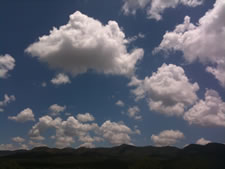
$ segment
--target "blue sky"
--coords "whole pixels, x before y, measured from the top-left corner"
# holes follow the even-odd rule
[[[45,145],[52,147],[77,147],[81,146],[94,147],[119,145],[125,143],[139,146],[152,145],[161,146],[172,145],[181,147],[191,143],[205,144],[209,142],[225,142],[225,49],[225,24],[224,19],[225,3],[221,0],[212,1],[208,0],[181,0],[177,1],[131,0],[100,1],[86,0],[53,0],[46,1],[24,0],[19,1],[9,0],[1,0],[0,13],[0,85],[0,150],[8,149],[31,148],[36,146]]]

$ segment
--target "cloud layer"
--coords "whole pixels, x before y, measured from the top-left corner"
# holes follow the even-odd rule
[[[133,74],[135,70],[135,66],[138,60],[142,59],[144,52],[142,48],[134,49],[129,53],[126,46],[128,42],[123,32],[115,21],[109,21],[108,24],[104,25],[99,21],[85,15],[78,11],[71,15],[68,24],[61,26],[59,29],[55,28],[49,32],[51,34],[40,37],[38,41],[30,45],[26,50],[26,52],[32,55],[37,57],[41,61],[47,63],[52,68],[56,68],[66,72],[70,73],[75,76],[75,75],[87,72],[89,70],[93,70],[99,73],[109,74],[124,75],[129,76]]]

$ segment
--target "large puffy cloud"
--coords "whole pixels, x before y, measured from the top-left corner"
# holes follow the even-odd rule
[[[204,64],[211,64],[207,67],[207,71],[210,72],[220,81],[221,85],[225,87],[225,80],[223,74],[225,73],[224,69],[225,61],[225,24],[224,20],[225,16],[225,0],[217,0],[214,5],[213,9],[209,10],[203,17],[199,19],[199,22],[195,25],[190,22],[190,17],[186,16],[183,24],[177,25],[175,29],[171,32],[166,32],[161,43],[153,52],[163,51],[167,52],[172,51],[182,51],[184,57],[187,61],[191,63],[197,60]]]
[[[69,80],[69,76],[65,75],[67,74],[60,73],[55,76],[57,77],[54,77],[51,81],[51,83],[55,85],[59,85],[71,83],[70,78]]]
[[[8,73],[9,71],[14,69],[15,65],[15,59],[11,56],[7,54],[5,55],[0,55],[0,78],[6,78],[8,77]]]
[[[14,95],[10,95],[10,96],[7,94],[4,95],[4,100],[0,101],[0,112],[4,111],[3,107],[7,106],[8,104],[16,100],[16,97]]]
[[[178,116],[182,115],[187,107],[195,103],[198,98],[196,92],[199,88],[198,83],[191,83],[185,74],[183,68],[172,64],[166,65],[168,64],[163,64],[158,70],[158,71],[153,73],[151,77],[147,77],[146,76],[144,80],[140,80],[134,77],[129,84],[129,86],[136,86],[136,89],[132,89],[132,93],[136,96],[136,100],[141,99],[146,97],[149,105],[150,109],[170,116],[174,115],[178,115]]]
[[[115,145],[126,143],[131,143],[130,134],[137,134],[137,130],[133,131],[128,127],[124,124],[107,121],[100,126],[95,123],[84,123],[72,116],[68,117],[65,121],[58,117],[54,119],[49,116],[44,116],[38,119],[40,120],[32,128],[29,132],[29,139],[42,141],[44,139],[43,135],[46,130],[51,129],[55,129],[55,134],[50,138],[55,139],[55,143],[57,147],[64,147],[71,146],[71,144],[77,142],[77,141],[81,142],[83,146],[93,146],[95,142],[100,142],[105,140]]]
[[[136,11],[139,9],[145,9],[149,19],[154,19],[158,20],[162,19],[162,15],[165,9],[170,8],[174,8],[178,6],[179,5],[184,5],[190,7],[195,7],[202,4],[203,2],[203,0],[124,0],[124,4],[122,8],[122,10],[126,15],[131,14],[136,14]]]
[[[214,90],[207,90],[205,94],[205,100],[200,100],[190,109],[184,114],[184,119],[188,121],[191,124],[195,124],[203,126],[220,126],[225,127],[225,101],[224,103],[218,93]]]
[[[161,132],[157,135],[154,135],[154,133],[151,137],[152,142],[153,141],[156,146],[168,146],[173,145],[179,141],[180,140],[184,138],[184,134],[181,131],[177,130],[165,130]]]
[[[26,50],[26,52],[32,55],[37,57],[40,61],[45,62],[52,68],[56,68],[61,70],[65,72],[68,72],[75,76],[75,75],[87,72],[89,70],[94,70],[99,73],[110,74],[124,75],[128,76],[132,74],[135,70],[135,66],[138,60],[142,58],[144,53],[143,49],[134,49],[129,53],[126,46],[128,42],[123,32],[115,21],[109,21],[108,24],[104,25],[99,21],[85,15],[78,11],[71,15],[68,24],[61,26],[59,29],[55,28],[49,32],[51,34],[40,37],[38,41],[30,45]]]
[[[27,108],[25,109],[15,116],[9,116],[8,119],[23,123],[23,122],[30,121],[35,121],[34,115],[32,110],[29,108]]]
[[[54,104],[49,107],[50,115],[53,116],[57,116],[61,113],[59,112],[64,112],[66,110],[66,106],[61,106],[57,104]]]

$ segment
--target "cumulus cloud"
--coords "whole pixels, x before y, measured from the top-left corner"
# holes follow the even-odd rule
[[[4,100],[2,101],[0,101],[0,112],[4,111],[3,107],[7,106],[8,104],[16,100],[16,97],[14,95],[10,95],[10,96],[7,94],[4,95]]]
[[[184,114],[184,119],[188,121],[190,125],[191,124],[195,124],[203,126],[218,126],[225,127],[225,101],[224,103],[218,93],[214,90],[211,90],[207,89],[205,95],[205,100],[200,100],[190,109]]]
[[[156,146],[170,146],[175,144],[180,140],[184,138],[184,134],[178,130],[165,130],[161,132],[157,135],[154,135],[154,133],[151,137],[152,142],[153,141]]]
[[[90,113],[86,113],[84,114],[79,114],[76,116],[79,121],[82,122],[88,122],[96,120],[95,119]]]
[[[124,102],[122,100],[118,100],[115,104],[118,106],[123,107],[125,106]]]
[[[23,123],[24,122],[31,121],[35,121],[33,111],[29,108],[27,108],[25,109],[15,116],[9,116],[8,119]]]
[[[166,8],[176,8],[178,5],[182,5],[190,7],[195,7],[202,4],[204,0],[124,0],[124,3],[122,9],[125,15],[132,14],[134,15],[138,9],[144,9],[146,12],[149,19],[153,19],[160,20],[162,19],[162,15]]]
[[[60,73],[55,76],[57,77],[54,77],[51,81],[51,83],[55,85],[59,85],[71,83],[70,78],[69,80],[69,76],[65,75],[67,74]]]
[[[21,137],[17,136],[19,137],[13,137],[12,140],[17,143],[21,143],[25,142],[25,139]]]
[[[205,145],[211,142],[212,141],[207,140],[203,138],[201,138],[197,140],[196,143],[197,144],[201,145]]]
[[[15,65],[15,59],[11,56],[7,54],[5,55],[0,55],[0,78],[7,78],[8,76],[8,72],[14,69]]]
[[[58,28],[54,28],[49,32],[51,34],[40,37],[38,41],[30,45],[26,50],[26,52],[32,55],[37,57],[41,62],[45,62],[52,68],[59,69],[65,72],[71,73],[73,75],[81,74],[86,72],[89,70],[93,70],[99,73],[109,74],[124,75],[129,76],[133,74],[135,70],[135,66],[138,60],[142,59],[144,53],[143,49],[137,48],[128,53],[126,45],[127,45],[128,41],[125,37],[124,33],[115,21],[109,21],[108,24],[104,25],[99,21],[85,15],[78,11],[71,15],[68,23]]]
[[[83,145],[87,146],[94,145],[94,142],[101,142],[105,140],[114,145],[117,145],[125,143],[131,143],[130,134],[140,134],[140,132],[136,127],[134,132],[128,127],[125,124],[108,121],[104,122],[100,127],[95,123],[84,123],[72,116],[68,117],[65,121],[58,117],[54,119],[49,116],[44,116],[38,119],[40,120],[33,126],[29,132],[30,139],[35,140],[39,140],[36,138],[44,138],[43,135],[48,129],[54,129],[55,133],[51,138],[55,140],[56,147],[67,147],[74,143],[79,141]]]
[[[61,106],[57,104],[54,104],[49,107],[49,111],[51,116],[58,116],[60,113],[65,111],[66,110],[66,106]]]
[[[136,86],[136,89],[133,89],[132,92],[136,97],[137,100],[144,98],[146,98],[148,102],[150,109],[163,114],[170,116],[175,115],[179,116],[183,115],[183,114],[187,107],[195,103],[198,98],[195,92],[200,89],[197,83],[191,83],[185,73],[182,67],[177,66],[172,64],[166,65],[168,64],[163,64],[157,71],[153,73],[151,77],[147,77],[146,76],[144,80],[140,80],[135,77],[134,76],[128,86]]]
[[[128,110],[128,115],[130,118],[134,118],[135,120],[139,120],[143,118],[141,117],[143,116],[139,115],[140,110],[138,106],[132,106],[134,107],[130,107]]]
[[[190,17],[186,16],[184,19],[184,23],[176,26],[176,28],[171,32],[166,32],[163,37],[163,39],[158,47],[153,52],[165,51],[163,52],[178,51],[183,51],[183,57],[190,63],[191,63],[197,60],[204,64],[211,64],[207,67],[207,71],[213,74],[215,78],[219,80],[221,85],[224,86],[225,82],[223,74],[225,73],[224,69],[225,61],[225,46],[224,48],[225,40],[225,24],[224,20],[225,16],[225,0],[216,0],[213,9],[209,10],[203,17],[199,19],[198,23],[195,25],[190,22]]]
[[[114,145],[127,144],[131,144],[131,141],[130,134],[134,133],[133,132],[131,129],[124,124],[116,123],[117,122],[112,122],[108,120],[109,121],[104,122],[100,128],[100,130],[102,134],[103,138],[109,142]]]

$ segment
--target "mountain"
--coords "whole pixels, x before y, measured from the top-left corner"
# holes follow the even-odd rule
[[[77,148],[79,149],[67,148],[62,149],[43,147],[38,147],[31,150],[7,151],[0,151],[0,169],[64,169],[225,169],[225,144],[210,143],[204,146],[192,144],[182,149],[168,146],[166,147],[152,147],[154,146],[138,147],[124,144],[116,147],[108,148]]]

